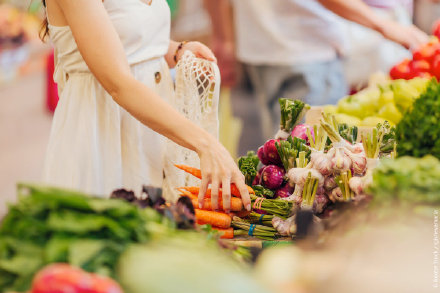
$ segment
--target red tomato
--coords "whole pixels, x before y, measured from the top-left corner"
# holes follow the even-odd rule
[[[436,21],[433,26],[433,35],[440,39],[440,19]]]
[[[32,285],[31,293],[123,293],[123,291],[115,281],[109,278],[103,277],[88,273],[78,268],[73,267],[67,264],[63,264],[53,264],[46,267],[35,275]]]
[[[428,72],[417,72],[419,73],[415,73],[412,77],[413,78],[418,77],[430,79],[434,76],[430,75],[432,74]]]
[[[440,80],[440,54],[434,58],[433,64],[432,62],[432,67],[431,71],[434,76],[439,80]]]
[[[438,41],[432,41],[428,43],[423,45],[418,49],[413,52],[413,59],[416,60],[424,60],[430,62],[431,62],[433,58],[437,53],[440,49],[440,44],[437,39],[434,39]]]
[[[431,68],[431,66],[429,62],[425,60],[415,60],[411,61],[409,66],[411,70],[414,74],[417,74],[421,72],[430,72]]]
[[[409,64],[410,64],[410,60],[409,59],[405,59],[400,63],[391,68],[390,73],[390,77],[393,79],[408,79],[411,73],[411,70]]]

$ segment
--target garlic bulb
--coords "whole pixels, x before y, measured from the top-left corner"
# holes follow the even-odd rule
[[[336,148],[334,157],[331,159],[332,167],[333,171],[338,172],[346,170],[348,170],[351,168],[352,162],[350,158],[346,155],[343,149],[344,148]]]
[[[272,220],[272,224],[274,228],[278,231],[280,235],[285,236],[290,236],[295,234],[296,232],[295,215],[285,220],[275,216]]]
[[[313,209],[316,214],[318,214],[322,213],[330,201],[326,195],[322,194],[317,194],[313,205]]]
[[[364,189],[364,186],[362,177],[352,177],[349,181],[349,186],[352,191],[357,195],[362,194]]]
[[[318,170],[323,176],[328,176],[331,172],[332,166],[331,161],[329,155],[326,154],[320,151],[315,151],[317,152],[312,152],[311,157],[311,162],[314,168]]]
[[[362,174],[365,172],[367,165],[367,159],[365,155],[365,153],[353,153],[347,150],[344,150],[344,153],[351,159],[352,163],[352,167],[355,174]]]
[[[334,176],[329,176],[325,178],[324,185],[325,190],[330,191],[334,189],[336,186],[337,188],[337,184],[335,180]]]
[[[344,201],[342,192],[340,188],[338,187],[334,189],[333,189],[331,193],[329,195],[329,199],[333,202],[340,201]]]

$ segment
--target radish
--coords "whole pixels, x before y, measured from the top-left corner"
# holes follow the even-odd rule
[[[258,156],[260,160],[263,165],[269,165],[270,163],[270,162],[266,155],[264,151],[264,146],[260,146],[257,151],[257,156]]]
[[[279,141],[280,140],[271,139],[267,141],[266,142],[263,147],[265,157],[266,157],[270,164],[278,165],[282,165],[281,159],[280,157],[277,149],[275,143]]]
[[[290,196],[293,193],[294,189],[295,188],[288,183],[286,183],[275,192],[275,198],[286,198]]]
[[[307,134],[307,129],[310,129],[311,135],[314,140],[314,128],[306,124],[301,124],[296,126],[295,127],[290,135],[293,137],[297,137],[304,140],[309,144],[309,138]]]
[[[281,167],[274,165],[269,165],[264,168],[261,174],[260,183],[265,187],[271,189],[275,189],[279,188],[282,184],[284,179],[284,171]]]

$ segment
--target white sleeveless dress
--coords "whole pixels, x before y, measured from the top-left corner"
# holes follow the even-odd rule
[[[163,179],[164,144],[165,138],[142,124],[117,104],[90,72],[79,51],[69,27],[58,27],[49,25],[50,38],[55,47],[56,59],[54,79],[58,83],[60,99],[54,115],[43,174],[43,181],[48,184],[75,189],[101,196],[109,196],[114,189],[123,187],[139,192],[143,184],[161,187]],[[165,0],[155,0],[149,5],[140,0],[105,0],[103,3],[118,34],[123,45],[132,72],[137,79],[152,89],[165,100],[173,94],[173,86],[168,67],[163,57],[168,50],[170,33],[170,10]],[[139,107],[149,107],[145,104]]]

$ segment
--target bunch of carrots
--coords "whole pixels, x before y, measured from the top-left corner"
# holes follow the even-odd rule
[[[219,192],[218,204],[220,211],[212,211],[211,194],[211,189],[207,189],[202,208],[199,208],[198,201],[199,187],[181,187],[176,189],[180,192],[180,196],[186,196],[191,199],[194,207],[197,224],[202,225],[208,224],[212,226],[212,228],[220,233],[222,239],[231,239],[235,236],[240,235],[244,235],[243,230],[250,230],[251,231],[250,235],[266,239],[273,239],[276,233],[275,229],[269,230],[268,226],[263,226],[271,221],[266,219],[262,225],[253,224],[252,221],[244,222],[238,218],[249,218],[253,214],[245,210],[239,191],[235,184],[231,184],[231,196],[230,213],[226,213],[223,208],[223,200],[221,190]],[[200,179],[201,179],[201,172],[199,169],[183,165],[176,165],[176,167]],[[247,186],[253,202],[257,198],[254,191],[251,187]],[[274,208],[272,202],[268,207],[269,209]],[[235,227],[240,230],[234,230],[233,227]]]
[[[231,184],[231,201],[230,214],[225,213],[223,207],[223,201],[221,191],[219,189],[219,199],[218,199],[220,211],[218,212],[212,210],[212,206],[210,198],[211,196],[211,189],[207,190],[204,201],[203,208],[199,210],[198,200],[198,196],[200,189],[199,187],[182,187],[177,189],[180,193],[180,195],[189,197],[192,201],[195,210],[196,220],[199,225],[209,224],[217,231],[221,234],[221,238],[226,239],[230,239],[234,237],[234,229],[231,227],[232,221],[231,217],[236,216],[242,217],[250,214],[244,208],[239,191],[235,184]],[[176,167],[200,179],[202,178],[201,173],[199,169],[183,165],[176,165]],[[254,190],[248,186],[249,194],[255,194]]]

